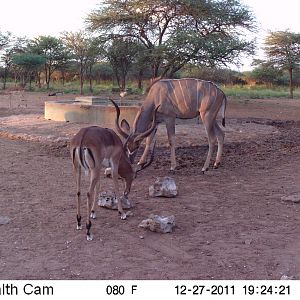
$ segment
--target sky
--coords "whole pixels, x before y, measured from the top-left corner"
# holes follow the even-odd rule
[[[97,8],[101,0],[53,0],[49,1],[33,0],[7,0],[0,4],[0,32],[10,31],[16,36],[21,37],[25,36],[29,38],[34,38],[40,35],[44,35],[59,36],[62,31],[76,31],[84,29],[84,20],[88,13]],[[282,1],[274,0],[239,0],[249,7],[255,16],[260,29],[257,35],[258,41],[258,45],[261,46],[264,38],[269,31],[285,30],[288,29],[293,32],[300,32],[300,22],[299,18],[300,0],[286,0]],[[243,69],[249,68],[250,64],[250,59],[245,60]],[[262,55],[262,51],[258,51],[258,56]]]

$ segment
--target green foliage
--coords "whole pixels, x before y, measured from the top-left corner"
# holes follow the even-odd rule
[[[28,48],[30,52],[43,56],[45,60],[44,67],[45,77],[48,90],[52,73],[60,67],[65,66],[67,59],[68,61],[69,56],[68,52],[67,52],[62,43],[58,38],[49,36],[40,36],[29,43]]]
[[[233,86],[223,86],[222,89],[228,97],[240,99],[256,99],[279,98],[288,98],[289,96],[289,91],[287,87],[279,86],[274,86],[271,88],[263,85],[259,86],[255,85],[256,86],[248,86],[250,85],[242,86],[235,85]],[[296,98],[300,99],[300,90],[299,88],[295,90],[294,94],[295,98]]]
[[[22,85],[24,88],[28,80],[29,82],[30,80],[30,87],[31,85],[32,75],[40,69],[43,64],[44,66],[46,59],[42,56],[38,54],[32,53],[19,53],[21,54],[17,54],[13,55],[12,60],[13,65],[20,71],[20,75],[22,79]]]
[[[293,71],[300,66],[300,33],[295,33],[287,31],[279,31],[275,32],[270,32],[265,41],[265,51],[270,62],[276,67],[283,70],[287,70],[289,72],[290,90],[290,97],[293,98],[293,88],[294,90],[293,81]]]
[[[247,83],[243,80],[243,76],[241,73],[229,69],[219,68],[198,67],[193,65],[189,65],[183,68],[183,72],[181,72],[181,77],[183,77],[198,78],[203,80],[212,81],[219,84],[226,84],[224,85],[232,84],[230,85],[239,84],[245,84]]]
[[[108,40],[121,37],[128,37],[137,41],[144,46],[145,55],[151,63],[152,77],[160,75],[164,77],[171,77],[187,63],[192,62],[208,65],[216,65],[237,62],[237,57],[241,52],[252,53],[254,44],[242,38],[241,32],[254,29],[254,19],[250,11],[237,0],[228,0],[222,1],[218,0],[210,1],[201,0],[197,1],[191,0],[178,1],[174,0],[147,0],[143,1],[133,0],[122,1],[116,0],[105,0],[99,9],[92,12],[87,19],[90,30],[98,32],[103,39]]]

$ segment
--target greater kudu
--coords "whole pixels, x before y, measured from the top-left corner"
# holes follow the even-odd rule
[[[147,163],[137,169],[132,165],[125,150],[127,141],[123,146],[122,142],[118,135],[111,129],[92,126],[91,127],[83,128],[71,139],[70,146],[70,152],[72,160],[74,172],[76,177],[77,199],[77,229],[82,229],[80,208],[81,200],[81,194],[80,190],[81,180],[81,168],[90,174],[90,182],[87,194],[87,218],[86,222],[87,240],[94,239],[90,232],[91,226],[91,219],[96,217],[94,208],[96,197],[99,191],[101,170],[102,166],[111,168],[115,194],[118,200],[118,210],[122,219],[126,219],[126,215],[122,207],[121,197],[127,197],[130,191],[133,180],[136,176],[137,172],[149,166],[153,160],[153,154]],[[119,176],[125,180],[125,189],[122,196],[120,195],[119,190],[118,178]],[[120,110],[116,103],[111,100],[116,109],[117,115],[120,115]],[[153,115],[153,122],[152,130],[155,130],[156,117]]]
[[[129,129],[123,130],[118,125],[117,130],[122,136],[127,139],[127,150],[133,160],[138,149],[143,139],[147,137],[145,150],[139,162],[140,166],[145,163],[150,147],[153,138],[155,134],[156,130],[149,130],[152,120],[153,111],[159,106],[156,123],[165,122],[167,130],[168,139],[171,149],[171,170],[175,170],[176,166],[175,149],[175,118],[186,119],[196,118],[199,114],[206,130],[209,146],[208,154],[202,170],[203,174],[207,170],[214,150],[214,145],[217,139],[218,145],[218,150],[214,167],[217,168],[220,164],[225,134],[216,121],[217,115],[221,108],[222,118],[222,125],[225,126],[225,114],[227,99],[223,91],[217,87],[214,83],[197,79],[164,79],[155,82],[151,87],[135,119],[132,134]]]

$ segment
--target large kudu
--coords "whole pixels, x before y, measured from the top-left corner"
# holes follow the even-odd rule
[[[157,118],[156,123],[165,122],[167,130],[168,139],[171,149],[171,170],[175,170],[176,166],[175,149],[175,122],[176,118],[185,119],[190,119],[200,115],[202,121],[205,127],[207,134],[209,146],[208,154],[202,170],[203,174],[207,170],[214,150],[214,145],[217,139],[218,145],[218,150],[214,167],[216,168],[220,165],[225,134],[216,121],[217,116],[220,109],[222,114],[222,125],[225,126],[225,113],[227,101],[225,94],[212,82],[195,79],[181,79],[177,80],[169,79],[164,79],[156,82],[152,85],[135,119],[132,134],[128,124],[123,119],[121,128],[117,123],[117,130],[127,141],[127,149],[132,161],[143,139],[146,138],[146,146],[143,154],[139,162],[140,166],[144,164],[151,146],[151,142],[155,134],[156,130],[152,130],[151,125],[154,111],[157,110]]]

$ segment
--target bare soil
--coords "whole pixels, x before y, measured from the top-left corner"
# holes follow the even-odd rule
[[[160,127],[158,134],[158,151],[152,166],[141,173],[134,183],[131,194],[133,216],[124,221],[119,219],[117,212],[97,207],[97,219],[93,221],[94,241],[86,242],[85,231],[76,231],[75,183],[68,151],[68,140],[78,129],[87,124],[73,124],[48,121],[43,118],[44,101],[50,98],[45,94],[15,92],[14,94],[0,94],[0,219],[9,218],[10,222],[0,226],[0,279],[279,279],[284,275],[300,280],[300,204],[281,200],[286,196],[300,197],[300,101],[284,99],[256,100],[230,100],[227,112],[226,136],[222,166],[216,170],[211,169],[203,176],[201,172],[208,148],[205,133],[201,124],[181,124],[177,126],[177,149],[178,169],[173,173],[169,172],[170,162],[164,125]],[[153,233],[138,227],[139,223],[151,214],[175,215],[176,229],[170,234]],[[172,176],[178,185],[179,195],[175,198],[149,198],[148,189],[157,177]],[[112,188],[111,179],[102,178],[102,191]],[[63,98],[74,98],[72,94]]]

